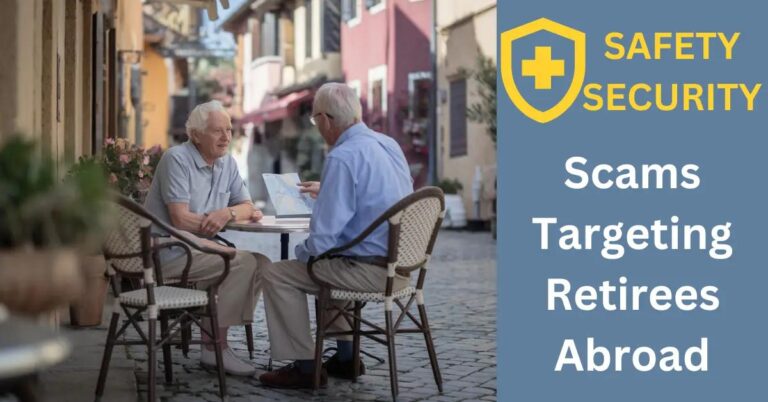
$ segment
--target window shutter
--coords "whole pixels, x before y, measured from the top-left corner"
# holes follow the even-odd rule
[[[349,21],[352,17],[351,16],[351,7],[353,7],[352,1],[348,0],[342,0],[342,20],[345,22]]]
[[[466,97],[466,79],[460,79],[450,83],[450,157],[467,155],[467,130]]]
[[[339,52],[340,50],[340,45],[341,5],[339,0],[327,0],[323,2],[323,23],[322,27],[323,31],[322,51],[326,53]]]

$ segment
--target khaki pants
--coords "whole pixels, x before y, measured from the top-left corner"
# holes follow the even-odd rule
[[[235,258],[230,261],[230,271],[224,281],[219,285],[218,294],[218,321],[221,328],[253,322],[253,314],[261,292],[261,270],[270,263],[269,259],[261,254],[242,251],[237,251]],[[197,283],[197,289],[205,289],[215,282],[224,269],[224,262],[221,256],[203,253],[193,249],[192,254],[193,261],[189,272],[188,281]],[[186,257],[181,257],[168,262],[162,265],[164,279],[180,279],[186,262]]]
[[[306,263],[294,260],[273,263],[263,268],[265,308],[272,355],[273,360],[307,360],[314,359],[315,344],[310,330],[307,294],[318,294],[319,286],[310,278]],[[318,278],[339,288],[370,292],[384,292],[386,284],[387,269],[343,258],[335,258],[328,260],[321,260],[313,265],[313,271]],[[347,321],[340,317],[327,330],[332,331],[347,331],[351,330]],[[397,274],[394,279],[394,292],[409,285],[409,278]],[[352,340],[351,336],[339,337],[345,340]],[[337,306],[342,307],[347,303],[339,302]],[[329,320],[335,313],[326,314]]]

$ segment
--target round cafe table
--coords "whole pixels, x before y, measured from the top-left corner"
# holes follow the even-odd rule
[[[278,219],[274,216],[264,216],[259,222],[243,221],[239,221],[227,224],[225,229],[238,231],[260,233],[280,233],[281,255],[281,259],[284,260],[288,259],[289,234],[294,233],[309,233],[310,218],[282,218]]]

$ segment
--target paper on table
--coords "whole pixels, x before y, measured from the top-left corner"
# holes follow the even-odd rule
[[[291,225],[295,225],[300,226],[309,224],[311,218],[278,218],[273,215],[264,215],[257,223],[265,226],[282,225],[280,226]]]
[[[300,180],[297,173],[274,174],[266,173],[262,174],[268,193],[277,213],[278,218],[305,218],[310,217],[313,209],[314,201],[308,194],[299,192],[299,186]]]

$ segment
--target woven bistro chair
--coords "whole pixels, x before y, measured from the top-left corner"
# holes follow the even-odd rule
[[[428,264],[445,212],[443,191],[436,187],[425,187],[405,197],[385,212],[356,238],[345,245],[330,250],[317,257],[310,257],[308,264],[309,275],[321,288],[317,297],[316,310],[317,332],[316,336],[314,389],[318,389],[320,384],[322,346],[325,336],[353,335],[354,378],[360,374],[360,337],[364,336],[387,346],[392,397],[397,400],[398,387],[395,346],[395,335],[399,333],[423,333],[435,381],[440,393],[444,389],[425,308],[423,290]],[[388,253],[383,269],[387,270],[388,276],[382,292],[362,292],[351,289],[341,289],[320,280],[313,272],[313,264],[322,259],[340,257],[342,253],[362,241],[386,222],[389,228]],[[385,327],[362,318],[361,311],[367,302],[385,303]],[[407,275],[419,270],[416,286],[411,286],[395,291],[393,285],[395,274]],[[353,329],[346,332],[327,332],[328,325],[335,319],[345,319]],[[342,308],[332,305],[330,301],[346,301],[354,304],[354,309]],[[405,316],[410,319],[416,328],[400,328]],[[418,320],[409,310],[415,300],[419,314]],[[326,314],[336,314],[324,326]],[[394,305],[398,306],[400,311],[395,320]],[[361,323],[371,329],[361,330]],[[331,311],[325,311],[330,305]]]
[[[102,397],[112,351],[115,345],[146,345],[148,350],[148,401],[156,400],[155,370],[156,371],[156,352],[162,347],[166,382],[172,382],[171,345],[176,334],[194,323],[213,339],[219,379],[219,392],[222,399],[226,397],[225,373],[223,367],[221,336],[218,329],[217,304],[218,287],[230,271],[230,260],[235,257],[236,250],[220,247],[212,247],[200,242],[198,238],[177,230],[161,221],[142,207],[126,197],[118,196],[117,202],[118,220],[116,227],[105,239],[103,248],[112,289],[115,295],[115,301],[95,394],[97,402]],[[156,285],[156,272],[152,267],[158,265],[157,252],[163,248],[180,247],[187,253],[187,263],[182,275],[181,283],[185,286],[191,263],[191,247],[205,253],[219,255],[222,259],[224,270],[215,283],[206,290],[172,286]],[[118,273],[122,277],[143,279],[143,288],[120,293]],[[150,235],[153,223],[176,239],[162,243]],[[141,340],[120,340],[129,325],[135,329]],[[143,312],[147,313],[148,328],[146,332],[138,324]],[[200,322],[200,317],[210,317],[211,330],[206,329]],[[121,310],[125,313],[127,320],[119,329]],[[156,325],[159,319],[161,330],[158,337]],[[169,324],[172,313],[176,318]],[[203,341],[190,341],[197,344]]]

